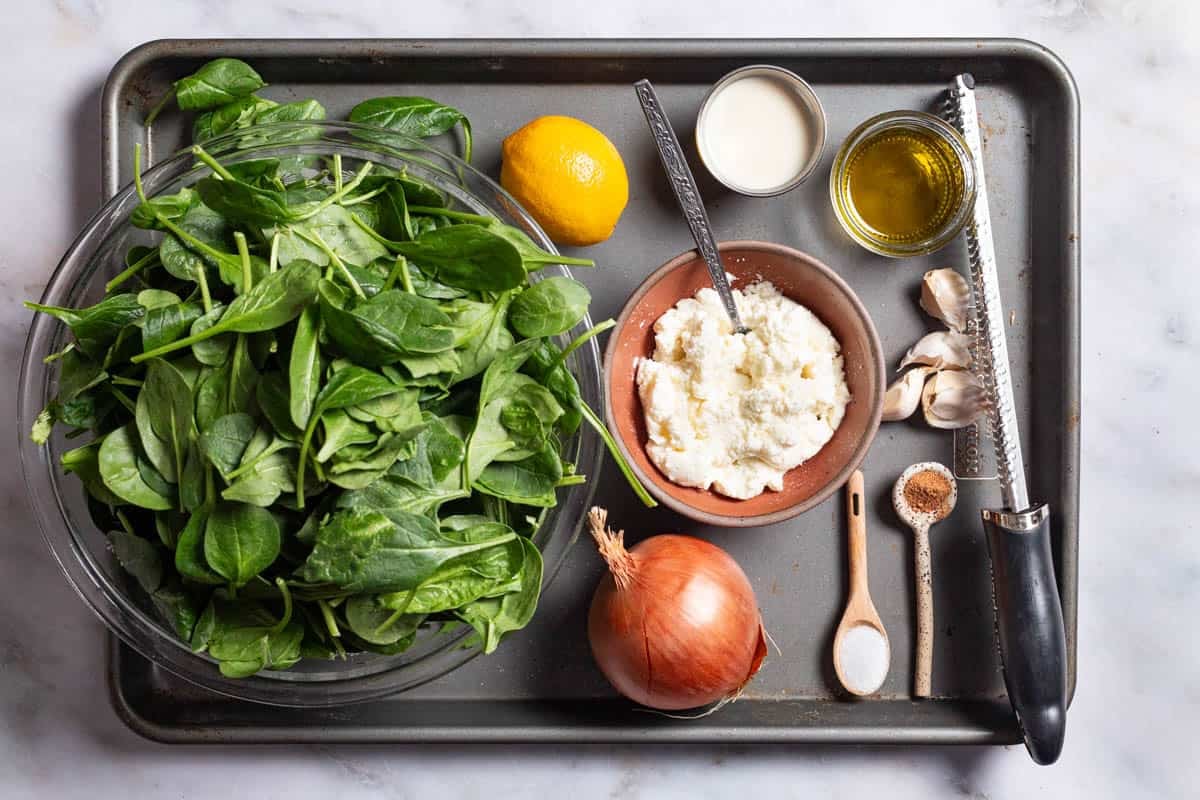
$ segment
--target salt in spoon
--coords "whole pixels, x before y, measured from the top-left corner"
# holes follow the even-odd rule
[[[887,675],[887,668],[890,661],[890,646],[887,635],[869,593],[866,544],[864,478],[861,470],[855,470],[847,484],[849,591],[846,607],[836,632],[833,644],[833,660],[835,673],[843,687],[852,694],[862,696],[873,694],[879,689]],[[882,660],[875,652],[873,661],[882,663],[869,664],[865,673],[859,658],[847,663],[842,654],[855,644],[846,638],[848,634],[867,647],[878,648],[882,639]],[[850,633],[861,626],[869,630],[868,639],[863,639],[863,632]]]
[[[954,477],[948,468],[938,462],[919,462],[908,467],[896,481],[892,494],[893,504],[897,514],[914,532],[915,558],[917,627],[914,679],[914,696],[927,699],[931,694],[932,657],[934,622],[932,595],[931,555],[928,534],[931,526],[949,515],[954,509],[957,498],[957,485]],[[905,492],[908,482],[918,474],[927,471],[933,472],[947,479],[950,491],[944,502],[933,511],[920,511],[910,503]]]
[[[750,331],[741,321],[706,209],[677,137],[649,81],[644,79],[635,83],[635,89],[650,128],[661,160],[677,200],[691,231],[699,252],[707,267],[713,284],[731,321],[735,333],[744,334]]]

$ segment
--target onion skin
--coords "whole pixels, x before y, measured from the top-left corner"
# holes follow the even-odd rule
[[[611,569],[596,588],[589,614],[589,639],[596,662],[614,688],[633,701],[655,709],[677,710],[694,708],[736,695],[757,671],[766,653],[765,637],[752,585],[738,564],[723,549],[694,537],[671,534],[650,537],[626,552],[619,534],[610,534],[610,542],[600,547]]]

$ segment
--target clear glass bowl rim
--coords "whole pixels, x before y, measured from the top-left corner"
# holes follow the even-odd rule
[[[158,666],[194,684],[237,699],[288,707],[324,707],[364,701],[411,689],[447,674],[478,655],[480,648],[463,646],[468,630],[445,636],[435,649],[412,661],[403,656],[355,655],[329,679],[303,680],[286,671],[263,673],[243,680],[223,677],[210,657],[196,654],[109,581],[67,515],[58,482],[63,476],[48,447],[34,444],[28,435],[31,425],[52,394],[56,371],[41,360],[65,341],[65,327],[45,314],[35,314],[26,340],[19,377],[17,448],[30,504],[44,540],[74,590],[118,638]],[[330,121],[304,121],[254,127],[253,133],[266,136],[319,128],[321,137],[296,143],[238,147],[249,131],[238,131],[204,142],[204,149],[218,157],[232,156],[237,160],[268,156],[341,154],[343,158],[371,161],[392,168],[413,167],[430,172],[421,176],[477,212],[490,214],[521,227],[545,251],[559,252],[542,229],[511,195],[485,174],[455,156],[424,143],[370,126]],[[576,435],[572,454],[588,482],[564,489],[538,535],[545,562],[543,593],[554,579],[580,532],[598,480],[603,454],[598,436],[585,424]],[[133,185],[128,183],[102,206],[72,242],[49,279],[39,303],[58,304],[96,276],[99,265],[93,262],[101,245],[124,224],[138,201]],[[189,147],[148,168],[141,177],[150,197],[176,182],[189,183],[210,171],[197,165]],[[593,408],[602,407],[599,348],[592,338],[568,359],[584,400]],[[482,185],[493,196],[492,202],[452,182],[457,175]],[[353,136],[385,133],[403,149]],[[571,274],[563,264],[543,269],[538,276]],[[590,314],[565,339],[591,328]],[[428,161],[414,154],[429,153]]]

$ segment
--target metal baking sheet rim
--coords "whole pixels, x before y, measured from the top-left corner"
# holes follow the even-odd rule
[[[1031,40],[1011,38],[776,39],[158,39],[136,46],[118,60],[105,81],[101,98],[102,179],[105,198],[119,190],[121,89],[139,69],[162,56],[204,58],[251,53],[267,47],[275,57],[341,59],[362,58],[365,51],[382,58],[433,56],[441,58],[525,57],[658,58],[705,55],[715,57],[754,53],[758,58],[795,57],[801,48],[805,57],[856,58],[967,58],[996,55],[1027,60],[1047,72],[1066,101],[1063,205],[1060,212],[1072,236],[1063,277],[1063,330],[1067,333],[1061,344],[1067,380],[1062,388],[1066,408],[1075,410],[1074,425],[1065,430],[1064,467],[1070,529],[1065,532],[1058,569],[1059,587],[1068,631],[1069,699],[1076,689],[1080,406],[1080,116],[1078,87],[1067,65],[1049,49]],[[742,729],[714,726],[681,728],[473,727],[409,726],[382,732],[377,728],[304,729],[299,727],[243,726],[224,734],[188,733],[156,723],[136,711],[119,680],[120,642],[109,634],[108,685],[113,709],[131,730],[153,741],[180,743],[339,741],[345,742],[402,741],[485,742],[541,741],[602,742],[793,742],[875,744],[1011,744],[1020,741],[1015,728],[968,728],[959,723],[942,727],[900,726],[875,729],[859,727],[806,727]]]

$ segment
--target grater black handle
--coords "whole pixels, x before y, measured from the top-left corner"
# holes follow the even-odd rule
[[[1021,728],[1027,749],[1036,764],[1051,764],[1058,759],[1063,746],[1067,703],[1067,669],[1065,629],[1051,552],[1049,506],[1044,505],[1028,511],[1014,513],[983,510],[983,518],[991,559],[998,635],[1007,691]]]

